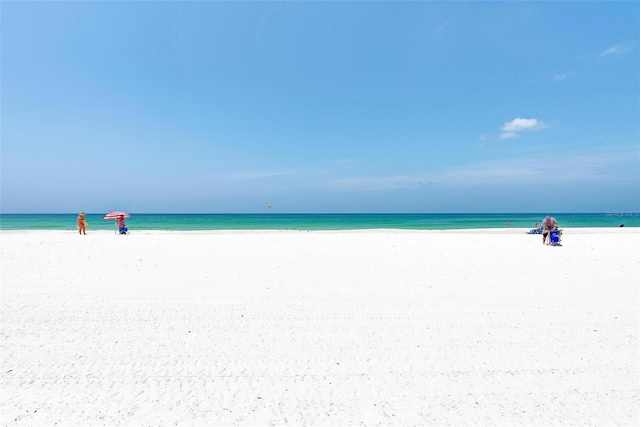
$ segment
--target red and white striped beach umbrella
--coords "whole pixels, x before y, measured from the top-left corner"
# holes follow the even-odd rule
[[[104,220],[115,219],[120,216],[124,217],[125,218],[129,218],[130,216],[129,214],[124,212],[112,211],[105,215],[106,216],[102,219]]]
[[[116,211],[112,211],[108,213],[107,213],[103,219],[104,220],[108,220],[112,219],[116,220],[115,223],[115,231],[117,235],[118,233],[118,218],[122,217],[123,218],[129,218],[130,216],[128,213]]]

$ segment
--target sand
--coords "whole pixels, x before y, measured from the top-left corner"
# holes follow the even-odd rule
[[[5,425],[456,425],[640,425],[639,340],[640,229],[565,229],[561,247],[542,246],[540,236],[528,235],[521,229],[449,231],[248,231],[186,232],[134,231],[126,237],[89,229],[87,236],[58,231],[1,231],[1,375],[0,424]]]

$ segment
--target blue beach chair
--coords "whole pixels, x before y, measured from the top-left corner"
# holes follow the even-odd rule
[[[560,240],[561,231],[557,229],[553,229],[549,231],[549,245],[554,246],[559,246],[561,245]]]

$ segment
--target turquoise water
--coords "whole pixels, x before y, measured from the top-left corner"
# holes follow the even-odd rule
[[[535,213],[506,214],[494,214],[134,214],[126,220],[129,230],[171,230],[178,231],[201,230],[334,230],[389,229],[441,230],[491,228],[507,228],[510,220],[513,228],[532,228],[535,221],[540,223],[546,214]],[[0,230],[75,230],[77,213],[71,214],[0,214]],[[616,227],[623,223],[627,227],[640,227],[640,214],[636,212],[604,212],[606,213],[550,214],[558,220],[560,227]],[[105,221],[102,214],[87,214],[86,219],[89,224],[87,230],[113,230],[115,225],[113,220]]]

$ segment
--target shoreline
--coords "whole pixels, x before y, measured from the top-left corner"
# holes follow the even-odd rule
[[[344,229],[226,229],[198,230],[135,229],[129,229],[129,235],[178,234],[192,235],[227,234],[245,234],[256,233],[260,234],[273,233],[380,233],[386,234],[391,233],[405,234],[418,233],[484,234],[522,234],[534,236],[528,233],[530,228],[506,228],[481,228],[459,229],[400,229],[396,228]],[[565,233],[569,232],[577,234],[594,234],[618,232],[623,234],[630,233],[640,233],[640,227],[565,227],[560,229]],[[78,234],[77,229],[59,230],[35,229],[16,229],[6,230],[0,229],[0,237],[4,234],[36,233],[65,234]],[[87,234],[112,235],[116,234],[114,230],[95,230],[87,229]]]
[[[410,230],[456,230],[479,229],[505,229],[509,227],[528,230],[534,227],[534,222],[540,223],[545,216],[536,214],[342,214],[134,214],[126,221],[131,230],[213,231],[218,230],[323,230],[329,231],[387,229]],[[23,215],[0,215],[0,229],[9,230],[76,230],[76,215]],[[604,214],[555,214],[562,228],[594,228],[617,227],[623,224],[627,227],[640,227],[640,216],[633,212],[626,216],[616,216]],[[88,230],[114,230],[114,222],[103,220],[104,215],[86,213],[85,218],[89,222]]]

